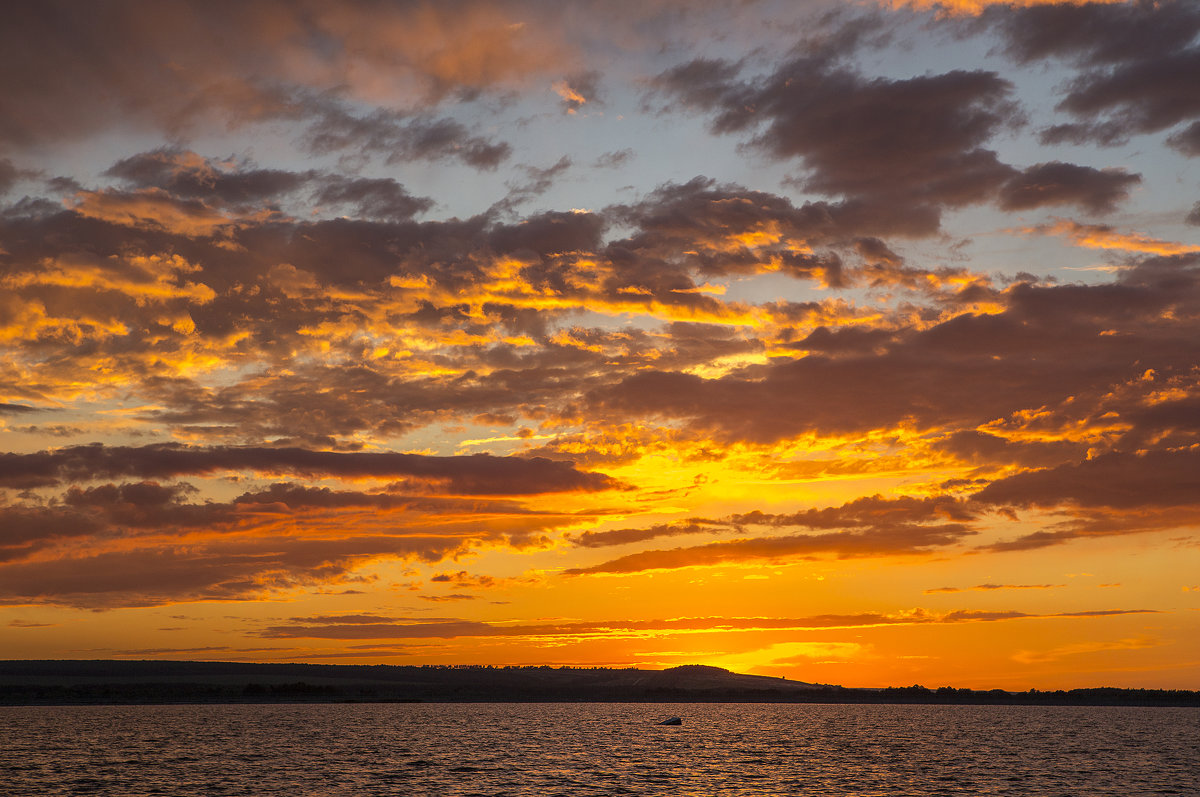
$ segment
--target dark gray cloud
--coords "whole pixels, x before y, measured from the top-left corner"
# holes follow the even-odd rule
[[[1126,142],[1129,136],[1128,132],[1119,122],[1108,122],[1078,123],[1063,123],[1049,126],[1041,130],[1039,134],[1040,143],[1047,146],[1054,146],[1062,144],[1084,145],[1091,144],[1108,147],[1118,146]]]
[[[61,448],[29,454],[0,453],[0,485],[24,487],[119,477],[159,478],[244,470],[297,474],[311,477],[382,478],[406,477],[443,484],[450,492],[473,494],[530,494],[561,491],[611,489],[619,485],[607,475],[576,470],[570,463],[539,458],[499,457],[484,454],[446,457],[413,454],[322,451],[287,447],[202,447],[162,444],[136,447],[94,445]]]
[[[654,81],[657,86],[675,97],[683,106],[704,109],[715,109],[727,104],[727,95],[738,79],[742,68],[741,64],[719,59],[698,58],[670,68],[659,74]]]
[[[41,411],[41,408],[20,404],[4,403],[0,403],[0,415],[23,415],[28,413]]]
[[[498,582],[493,576],[473,574],[463,570],[453,572],[445,572],[436,574],[429,579],[431,583],[440,583],[451,584],[460,588],[470,587],[477,588],[484,588],[493,586]]]
[[[338,176],[329,176],[324,179],[314,194],[315,200],[321,204],[339,205],[353,210],[357,217],[395,221],[406,219],[432,208],[434,204],[433,199],[412,196],[402,185],[392,178],[350,178]]]
[[[393,164],[424,160],[436,161],[457,160],[476,169],[494,170],[511,155],[512,147],[508,143],[473,134],[459,121],[447,117],[411,116],[381,108],[364,115],[355,115],[341,107],[320,103],[314,114],[317,118],[307,129],[300,142],[313,152],[321,154],[347,150],[382,155],[386,164]]]
[[[593,548],[679,535],[733,531],[743,535],[749,527],[823,529],[821,534],[793,534],[738,539],[664,550],[641,551],[594,565],[566,570],[569,575],[636,572],[747,561],[780,561],[821,557],[852,558],[927,553],[935,549],[955,545],[978,532],[971,526],[978,512],[953,497],[887,499],[877,495],[856,500],[840,506],[778,514],[754,511],[719,520],[699,518],[645,528],[586,533],[573,538],[576,545]]]
[[[774,260],[782,270],[797,278],[815,279],[838,288],[845,283],[841,260],[836,251],[827,248],[814,252],[805,251],[812,245],[830,247],[851,238],[858,230],[871,227],[878,219],[854,203],[809,202],[797,208],[788,198],[698,177],[686,183],[662,185],[638,204],[609,208],[606,213],[635,230],[629,237],[609,242],[605,251],[611,262],[617,292],[631,288],[649,291],[661,301],[680,302],[692,287],[691,271],[710,276],[761,271],[763,260]]]
[[[261,599],[264,595],[329,584],[356,583],[352,570],[372,559],[382,557],[409,558],[436,561],[465,548],[460,540],[427,536],[346,536],[335,539],[285,540],[270,535],[185,546],[166,544],[95,553],[80,553],[59,558],[0,564],[0,604],[49,604],[95,609],[160,605],[184,601]]]
[[[572,159],[564,155],[552,165],[545,167],[537,167],[526,165],[520,167],[524,180],[513,180],[506,183],[509,190],[505,198],[493,206],[495,211],[512,211],[520,204],[546,193],[558,179],[573,167]]]
[[[803,339],[792,344],[793,348],[814,352],[830,357],[846,355],[862,355],[883,350],[896,339],[897,332],[885,329],[874,329],[851,326],[844,328],[831,329],[825,326],[819,326]]]
[[[1019,507],[1057,507],[1067,505],[1081,507],[1126,510],[1142,507],[1191,507],[1200,518],[1200,451],[1189,449],[1182,450],[1163,450],[1138,453],[1115,451],[1078,462],[1016,474],[993,482],[974,496],[974,500],[986,504],[1009,505]]]
[[[782,561],[830,556],[838,558],[850,558],[922,554],[962,542],[965,537],[978,533],[963,524],[946,523],[935,525],[893,526],[886,528],[818,534],[798,534],[717,542],[693,547],[643,551],[594,565],[569,569],[563,572],[568,575],[610,573],[633,573],[656,569],[665,569],[753,561]]]
[[[979,465],[995,464],[999,465],[1014,464],[1031,468],[1046,467],[1080,459],[1087,454],[1087,443],[1064,440],[1013,440],[976,430],[960,430],[949,435],[934,445],[936,449],[952,454],[958,460]]]
[[[1200,49],[1195,42],[1200,30],[1200,8],[1191,2],[1138,0],[1130,3],[1100,4],[1058,4],[1019,9],[991,9],[984,19],[997,23],[1005,42],[1006,53],[1021,63],[1030,63],[1049,58],[1063,58],[1080,70],[1067,84],[1059,109],[1078,117],[1081,122],[1056,125],[1043,132],[1043,142],[1098,143],[1104,146],[1123,142],[1133,135],[1160,131],[1200,117],[1200,92],[1192,78],[1200,67]],[[1186,155],[1200,154],[1196,131],[1200,123],[1194,123],[1167,140]]]
[[[1077,78],[1058,107],[1081,118],[1111,113],[1118,116],[1129,133],[1146,133],[1159,131],[1200,116],[1200,93],[1191,77],[1200,69],[1200,48],[1167,54],[1128,64],[1099,73],[1089,73]],[[1183,143],[1191,140],[1185,137]]]
[[[924,594],[953,593],[960,593],[968,590],[981,591],[1043,589],[1063,588],[1063,584],[1003,584],[985,583],[966,588],[945,587],[922,590]]]
[[[937,229],[941,210],[995,200],[1003,209],[1014,210],[1072,203],[1094,212],[1110,212],[1139,178],[1119,170],[1105,171],[1064,163],[1044,163],[1022,170],[1001,162],[986,144],[1004,131],[1022,123],[1023,116],[1012,98],[1012,85],[990,71],[958,71],[899,80],[865,77],[825,55],[791,60],[759,80],[739,80],[740,64],[699,59],[659,74],[654,84],[681,106],[709,112],[714,133],[751,133],[750,144],[781,159],[801,158],[806,171],[797,181],[803,190],[846,198],[874,223],[863,225],[875,233],[929,234]],[[1061,129],[1043,135],[1064,138],[1083,133]]]
[[[946,496],[927,498],[891,498],[875,495],[854,500],[840,506],[806,510],[783,514],[770,514],[757,511],[733,516],[731,521],[740,525],[764,525],[774,527],[799,527],[821,529],[870,528],[880,530],[895,526],[951,520],[967,523],[976,517],[976,512],[956,499]]]
[[[891,218],[894,225],[908,228],[911,234],[929,234],[929,219],[936,230],[939,209],[984,202],[1017,172],[984,146],[991,138],[1023,121],[1009,83],[990,71],[958,71],[899,80],[865,77],[825,55],[796,58],[757,80],[740,81],[738,64],[699,59],[658,75],[655,85],[682,105],[711,113],[715,133],[750,133],[750,144],[780,159],[801,158],[806,171],[799,184],[807,191],[849,198],[868,205],[875,216]]]
[[[575,266],[569,261],[556,260],[553,256],[574,252],[594,252],[600,248],[606,219],[600,214],[551,211],[526,217],[517,224],[496,226],[490,230],[487,239],[489,245],[498,253],[535,255],[524,274],[532,286],[542,290],[568,290],[566,276],[561,270],[572,270]]]
[[[107,526],[102,519],[89,513],[82,513],[66,507],[10,506],[0,507],[0,518],[3,522],[0,528],[0,563],[24,558],[65,540],[85,538],[106,530]]]
[[[1077,205],[1093,213],[1105,213],[1113,211],[1120,202],[1128,198],[1130,188],[1141,182],[1141,176],[1128,173],[1121,169],[1108,169],[1102,170],[1060,162],[1049,162],[1030,167],[1011,179],[1000,188],[999,205],[1004,210],[1018,210],[1065,204]]]
[[[20,172],[12,163],[9,159],[4,158],[0,158],[0,195],[4,195],[10,190],[20,177]]]
[[[1053,57],[1069,59],[1086,65],[1107,66],[1140,60],[1152,55],[1176,51],[1188,47],[1200,32],[1200,10],[1194,4],[1177,0],[1136,0],[1122,3],[1059,3],[1033,6],[1025,8],[993,7],[984,14],[984,23],[997,26],[1005,39],[1005,52],[1022,63],[1032,63]]]
[[[594,168],[613,169],[618,169],[628,164],[634,160],[637,154],[630,148],[623,148],[623,149],[606,152],[596,158],[592,165]]]
[[[1168,138],[1168,143],[1184,154],[1193,157],[1200,157],[1200,121],[1195,121],[1179,130]]]
[[[721,531],[727,529],[728,525],[719,521],[696,518],[689,521],[655,525],[647,528],[629,528],[600,531],[590,531],[571,536],[571,540],[574,545],[587,548],[594,548],[633,543],[668,536],[678,536]]]
[[[107,176],[117,178],[133,189],[159,188],[183,199],[199,199],[219,205],[244,206],[275,200],[298,189],[315,176],[312,171],[300,173],[274,169],[260,169],[245,163],[221,163],[178,148],[160,148],[119,160],[103,173]]]

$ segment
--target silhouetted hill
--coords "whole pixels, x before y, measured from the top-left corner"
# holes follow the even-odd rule
[[[0,702],[204,702],[298,700],[365,700],[630,701],[663,699],[730,700],[775,700],[797,692],[830,690],[834,687],[735,673],[717,667],[687,666],[660,671],[577,667],[408,666],[376,665],[268,664],[222,662],[158,661],[8,661],[0,662]]]
[[[436,666],[285,664],[177,661],[17,661],[0,661],[0,704],[175,703],[220,702],[386,702],[409,701],[589,702],[777,702],[1017,704],[1080,705],[1200,705],[1200,693],[1178,690],[1087,689],[1052,692],[979,691],[944,687],[933,691],[920,686],[882,689],[854,689],[736,673],[717,667],[690,665],[661,670],[572,667],[499,667],[475,665]]]

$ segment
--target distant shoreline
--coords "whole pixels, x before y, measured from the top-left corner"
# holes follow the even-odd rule
[[[658,670],[575,667],[527,667],[282,664],[174,661],[0,661],[0,706],[354,703],[520,703],[585,702],[608,703],[769,703],[1100,706],[1155,706],[1200,707],[1200,691],[1105,688],[1017,692],[912,686],[875,689],[852,688],[733,673],[720,668],[694,665]]]
[[[712,704],[869,705],[1023,706],[1066,707],[1150,707],[1200,708],[1200,694],[1184,698],[1132,695],[1128,697],[1096,699],[1071,695],[1060,699],[1034,700],[1024,697],[1024,693],[1016,693],[1012,699],[913,700],[884,697],[869,699],[848,695],[810,700],[788,697],[732,695],[703,695],[600,698],[585,696],[565,698],[502,697],[348,698],[309,698],[211,699],[183,694],[169,699],[150,698],[146,699],[99,696],[95,698],[39,699],[25,700],[0,697],[0,708],[23,707],[201,705],[250,705],[447,704],[560,704],[575,703],[606,704],[624,703],[639,704]],[[1143,690],[1118,690],[1138,692]]]

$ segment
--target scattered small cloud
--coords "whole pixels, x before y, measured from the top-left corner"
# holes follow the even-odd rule
[[[1062,584],[996,584],[988,583],[965,588],[943,587],[923,590],[923,594],[956,593],[967,591],[1024,590],[1032,589],[1037,590],[1060,588],[1066,586]]]

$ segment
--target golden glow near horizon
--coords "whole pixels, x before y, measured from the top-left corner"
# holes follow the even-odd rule
[[[1112,4],[1126,4],[1131,0],[880,0],[881,3],[895,9],[902,8],[911,8],[923,11],[933,10],[952,15],[978,15],[990,7],[1027,8],[1052,5],[1063,6],[1096,6]]]
[[[664,666],[699,663],[820,683],[1053,689],[1097,685],[1200,688],[1200,197],[1197,87],[1147,76],[1184,73],[1200,59],[1200,10],[1190,3],[846,2],[628,6],[453,3],[416,13],[404,4],[313,6],[252,0],[219,20],[202,4],[177,3],[143,19],[136,4],[96,8],[101,21],[68,47],[51,2],[0,27],[0,501],[0,641],[5,657]]]

